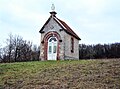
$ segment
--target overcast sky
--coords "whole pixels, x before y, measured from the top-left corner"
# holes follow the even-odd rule
[[[67,0],[69,1],[65,0],[0,0],[0,44],[3,45],[3,42],[4,44],[6,38],[8,38],[8,34],[11,33],[14,35],[15,34],[22,36],[25,40],[29,40],[38,45],[40,44],[40,35],[39,31],[43,25],[49,17],[50,16],[49,12],[51,11],[51,6],[53,2],[55,6],[55,10],[57,13],[57,17],[62,20],[66,22],[79,36],[82,40],[78,43],[83,44],[83,43],[88,44],[95,44],[100,43],[102,44],[107,43],[105,44],[111,43],[120,42],[120,0]]]

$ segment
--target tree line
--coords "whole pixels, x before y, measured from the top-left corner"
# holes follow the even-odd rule
[[[32,44],[32,42],[24,40],[21,36],[17,35],[15,35],[9,34],[8,39],[6,39],[6,46],[4,47],[0,47],[0,62],[17,62],[30,61],[34,61],[39,60],[40,48],[40,46],[36,47],[38,46]],[[120,58],[120,43],[113,43],[111,44],[102,44],[104,45],[100,44],[92,45],[79,44],[79,59],[93,59],[110,58]]]
[[[114,43],[110,44],[102,44],[104,45],[100,44],[92,45],[79,44],[79,58],[82,59],[94,59],[109,58],[120,58],[120,43]]]
[[[7,38],[6,41],[6,46],[2,48],[1,46],[0,51],[0,62],[15,62],[28,61],[32,61],[39,60],[39,58],[40,48],[35,45],[32,44],[32,42],[24,40],[21,36],[17,35],[15,35],[9,34],[8,40]]]

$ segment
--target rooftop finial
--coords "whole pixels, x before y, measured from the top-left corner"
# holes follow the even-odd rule
[[[52,4],[51,9],[52,11],[49,13],[53,16],[54,16],[58,13],[55,12],[55,8],[54,4]]]
[[[53,12],[55,9],[55,8],[54,4],[52,4],[51,9]]]

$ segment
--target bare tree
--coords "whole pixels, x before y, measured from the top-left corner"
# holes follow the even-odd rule
[[[39,60],[40,48],[40,46],[37,47],[37,45],[33,45],[32,52],[32,60],[34,61]]]
[[[23,43],[23,38],[21,36],[17,35],[15,35],[13,41],[14,51],[13,55],[14,53],[14,60],[15,62],[18,61],[18,60],[20,56],[20,48]]]
[[[33,58],[31,58],[32,50],[32,42],[24,40],[23,39],[21,36],[17,35],[13,36],[12,34],[9,34],[9,38],[7,39],[6,40],[6,45],[8,45],[4,47],[2,51],[1,49],[0,52],[4,53],[0,55],[0,59],[1,59],[5,62],[10,62],[25,61],[29,61]]]
[[[8,37],[8,39],[6,39],[6,46],[2,48],[0,46],[0,62],[11,62],[26,61],[39,60],[40,47],[35,46],[37,45],[32,46],[32,42],[24,40],[23,39],[21,36],[17,35],[15,35],[9,34]]]
[[[21,53],[21,57],[22,61],[30,61],[31,59],[31,55],[32,51],[31,46],[32,48],[32,43],[30,41],[26,42],[28,41],[23,41],[23,44],[22,44],[20,49]]]
[[[8,58],[9,60],[9,56],[7,52],[8,52],[8,51],[7,47],[2,47],[4,48],[0,48],[0,62],[9,62]]]
[[[14,59],[15,63],[17,61],[30,61],[31,59],[31,55],[32,49],[31,51],[32,43],[32,42],[24,40],[23,39],[21,36],[17,35],[15,35],[13,41],[14,39],[13,45],[14,49],[13,53],[14,55]]]
[[[10,63],[12,59],[12,55],[13,45],[13,36],[10,32],[9,37],[10,38],[6,39],[6,43],[7,43],[6,49],[8,56],[8,60]]]

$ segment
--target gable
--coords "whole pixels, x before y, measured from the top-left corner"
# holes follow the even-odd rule
[[[49,30],[53,28],[52,25],[56,24],[57,22],[57,27],[58,27],[60,28],[55,30],[61,30],[59,29],[63,30],[70,35],[71,35],[76,38],[76,39],[81,40],[77,34],[63,21],[59,19],[54,15],[51,15],[44,25],[43,26],[39,32],[42,33],[46,32],[45,31],[45,27],[48,26],[48,29],[46,30]],[[52,20],[52,21],[51,22],[51,20]],[[56,26],[55,25],[55,27],[56,27]]]
[[[63,28],[58,24],[54,18],[50,17],[43,26],[39,32],[42,33],[50,31],[55,31],[59,32],[60,28],[61,29]]]

